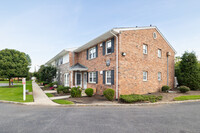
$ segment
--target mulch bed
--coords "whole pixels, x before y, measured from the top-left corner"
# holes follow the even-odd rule
[[[65,99],[71,101],[75,103],[84,104],[95,104],[93,103],[99,104],[103,103],[114,104],[118,102],[116,101],[109,101],[104,97],[100,95],[95,95],[91,97],[86,97],[86,96],[78,98],[71,98]]]

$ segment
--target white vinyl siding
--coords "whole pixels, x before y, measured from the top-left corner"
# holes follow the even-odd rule
[[[88,54],[89,59],[97,58],[96,57],[96,47],[92,47],[94,48],[90,48],[88,53],[89,55]]]
[[[63,56],[63,64],[70,62],[69,61],[69,54],[67,54]]]
[[[148,79],[148,72],[147,71],[143,71],[143,81],[147,81]]]
[[[148,52],[148,46],[145,44],[143,44],[143,54],[147,54]]]
[[[89,72],[89,83],[96,83],[96,72]]]
[[[111,71],[106,71],[106,84],[111,85]]]
[[[112,45],[111,40],[110,40],[106,42],[106,54],[108,54],[112,53]]]

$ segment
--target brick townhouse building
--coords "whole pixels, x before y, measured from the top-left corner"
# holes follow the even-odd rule
[[[89,88],[93,88],[97,94],[102,95],[103,91],[107,88],[111,88],[115,90],[115,94],[117,99],[121,94],[143,94],[155,92],[159,91],[163,85],[169,85],[172,89],[174,86],[174,58],[176,53],[174,49],[162,34],[157,27],[151,26],[149,27],[141,27],[119,28],[114,28],[108,31],[80,47],[72,49],[67,49],[62,51],[52,59],[45,64],[49,65],[53,65],[58,68],[57,81],[66,86],[79,86],[84,89]]]

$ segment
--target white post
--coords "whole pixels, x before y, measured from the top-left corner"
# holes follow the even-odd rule
[[[24,78],[22,79],[23,89],[23,99],[25,102],[26,98],[26,78]]]

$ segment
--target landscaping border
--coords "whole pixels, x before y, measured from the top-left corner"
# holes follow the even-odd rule
[[[170,104],[185,103],[196,102],[200,102],[200,98],[199,100],[190,100],[180,101],[164,102],[148,103],[143,103],[127,104],[123,103],[125,104],[67,104],[63,105],[65,104],[53,105],[46,105],[34,104],[30,104],[30,102],[24,103],[18,102],[8,101],[0,100],[0,103],[7,103],[18,104],[22,105],[35,106],[49,106],[64,107],[80,107],[95,106],[106,106],[104,107],[111,106],[148,106],[155,105]]]

